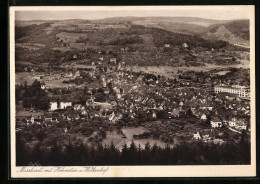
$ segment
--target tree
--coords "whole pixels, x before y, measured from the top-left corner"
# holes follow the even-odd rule
[[[36,107],[36,108],[44,110],[48,110],[50,106],[50,100],[47,95],[47,93],[43,90],[41,88],[41,84],[39,81],[35,80],[32,84],[32,85],[26,88],[23,97],[23,107],[28,108],[32,107]]]
[[[18,133],[16,136],[16,165],[19,166],[24,166],[28,164],[27,157],[28,159],[28,152],[26,150],[25,146],[25,142],[23,141],[22,140],[20,135]]]
[[[128,154],[128,149],[126,144],[125,143],[122,147],[121,160],[121,162],[125,164],[126,162],[127,164]]]
[[[39,129],[36,131],[36,135],[38,139],[38,140],[42,142],[45,138],[46,137],[46,133],[45,133],[44,129]]]
[[[41,84],[36,78],[32,84],[32,87],[35,88],[41,88]]]
[[[188,117],[192,117],[193,115],[192,111],[190,110],[192,109],[188,109],[186,113],[187,118]]]
[[[145,151],[150,151],[150,149],[151,147],[149,142],[148,141],[145,145]]]
[[[240,143],[242,143],[246,142],[246,139],[247,135],[245,130],[242,130],[240,141]]]
[[[25,79],[24,84],[24,89],[28,88],[27,87],[27,81]]]
[[[58,98],[57,101],[57,107],[59,110],[61,106],[60,103],[60,98]]]
[[[23,107],[26,108],[31,108],[31,102],[29,98],[27,97],[25,98],[23,98]]]
[[[97,92],[101,93],[105,93],[104,92],[103,88],[99,88],[97,91]]]
[[[48,97],[46,96],[45,96],[41,98],[39,96],[37,105],[34,106],[42,110],[48,110],[50,107],[50,101]]]

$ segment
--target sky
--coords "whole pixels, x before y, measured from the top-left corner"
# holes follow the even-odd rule
[[[124,6],[126,7],[119,6],[115,7],[107,6],[101,6],[99,7],[96,6],[92,7],[15,7],[15,20],[52,20],[75,19],[100,19],[112,17],[137,16],[135,17],[196,17],[209,19],[222,20],[245,19],[249,19],[255,9],[251,6],[145,6]]]

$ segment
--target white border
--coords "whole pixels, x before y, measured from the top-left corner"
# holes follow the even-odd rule
[[[140,10],[144,9],[149,10],[169,10],[174,6],[122,6],[106,6],[74,7],[10,7],[10,74],[10,120],[11,140],[10,144],[11,150],[11,178],[43,178],[62,177],[66,178],[75,177],[237,177],[256,176],[256,146],[255,142],[256,138],[255,99],[255,32],[255,7],[251,5],[249,6],[242,6],[251,11],[250,18],[250,78],[251,86],[250,84],[251,94],[251,165],[224,165],[218,166],[109,166],[109,170],[103,175],[99,173],[91,172],[84,173],[80,172],[28,172],[30,173],[22,172],[18,172],[22,167],[16,167],[15,162],[15,120],[15,57],[14,59],[15,51],[14,30],[15,14],[15,10],[87,10]],[[222,6],[203,6],[208,9],[214,9],[224,7]],[[201,6],[185,6],[187,8],[193,10]],[[74,168],[79,170],[84,167],[65,167],[68,168]],[[180,6],[174,7],[175,9],[181,8]],[[237,6],[229,6],[231,8]],[[46,168],[53,168],[51,167],[43,167]],[[32,168],[31,166],[26,168]]]

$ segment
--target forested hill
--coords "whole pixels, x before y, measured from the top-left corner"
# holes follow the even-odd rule
[[[121,22],[121,18],[119,22],[105,23],[95,23],[85,20],[79,20],[49,21],[24,25],[19,24],[15,27],[16,49],[16,61],[32,61],[38,63],[47,62],[59,65],[63,62],[75,61],[72,56],[75,54],[79,55],[76,60],[81,60],[96,61],[100,56],[100,50],[102,56],[107,58],[116,57],[129,65],[139,65],[139,64],[152,66],[157,65],[184,66],[184,65],[195,66],[199,66],[208,63],[216,62],[211,59],[217,57],[219,62],[224,63],[223,60],[229,57],[237,57],[233,51],[238,49],[222,39],[210,39],[206,36],[205,38],[199,34],[187,34],[174,32],[160,28],[134,24],[128,21]],[[199,24],[194,19],[193,23]],[[225,48],[225,53],[224,55],[222,49]],[[212,51],[213,49],[215,53],[208,53]]]
[[[211,40],[215,39],[220,40],[224,40],[230,43],[234,44],[238,44],[249,45],[250,33],[249,26],[250,28],[249,21],[250,20],[235,20],[237,21],[233,21],[226,23],[222,24],[218,24],[210,26],[208,28],[205,32],[201,34],[203,38]]]

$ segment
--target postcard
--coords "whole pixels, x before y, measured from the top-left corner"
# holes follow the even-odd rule
[[[10,122],[11,176],[13,178],[127,177],[243,177],[256,175],[255,62],[255,21],[254,6],[225,6],[93,6],[71,7],[38,6],[10,7]]]

